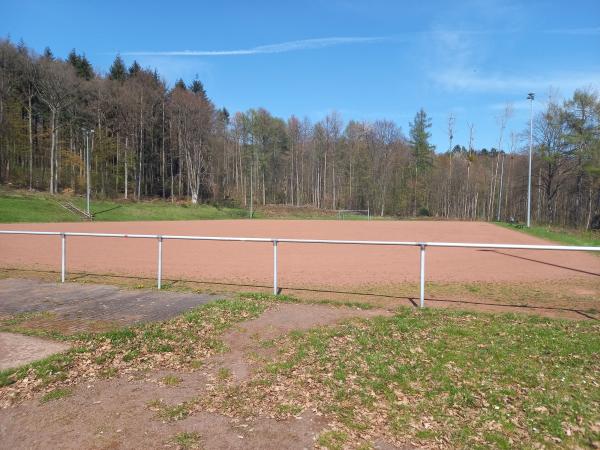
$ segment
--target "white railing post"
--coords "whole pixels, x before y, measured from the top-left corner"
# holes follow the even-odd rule
[[[425,307],[425,254],[426,244],[420,244],[420,307],[423,308]]]
[[[162,284],[162,250],[163,238],[162,236],[158,236],[158,257],[157,278],[157,288],[161,290]]]
[[[278,261],[277,246],[278,242],[277,240],[273,240],[273,293],[274,295],[278,295]]]
[[[61,237],[61,283],[65,283],[66,273],[66,234],[62,232]]]

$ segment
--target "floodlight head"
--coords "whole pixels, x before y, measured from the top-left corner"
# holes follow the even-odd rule
[[[535,94],[536,93],[528,93],[527,98],[529,100],[534,100]]]

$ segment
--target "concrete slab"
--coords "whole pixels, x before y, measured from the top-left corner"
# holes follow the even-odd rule
[[[20,366],[49,356],[69,349],[69,345],[65,343],[56,341],[52,341],[35,337],[21,335],[17,334],[0,332],[0,370],[19,367]]]
[[[123,326],[139,323],[166,320],[193,308],[223,297],[222,295],[196,294],[146,290],[128,290],[106,285],[86,285],[74,283],[51,283],[27,279],[0,279],[0,315],[13,315],[21,313],[44,312],[54,320],[62,320],[69,323],[70,331],[93,331],[86,326],[86,322],[93,322]]]

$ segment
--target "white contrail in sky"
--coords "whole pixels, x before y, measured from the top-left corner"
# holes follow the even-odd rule
[[[281,53],[301,50],[316,49],[347,44],[380,42],[389,39],[385,37],[330,37],[328,38],[320,38],[292,41],[274,44],[258,46],[246,49],[226,50],[207,50],[159,51],[133,51],[121,53],[124,55],[135,56],[230,56]]]

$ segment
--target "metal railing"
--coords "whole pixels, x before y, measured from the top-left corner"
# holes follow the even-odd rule
[[[420,251],[420,307],[425,307],[425,260],[427,247],[458,248],[491,249],[540,250],[567,251],[583,251],[600,252],[600,247],[588,246],[535,245],[517,244],[463,243],[439,242],[383,241],[371,240],[336,240],[281,238],[247,237],[190,236],[174,235],[139,234],[104,233],[67,232],[9,230],[0,230],[0,235],[27,235],[60,236],[61,240],[61,282],[65,283],[67,266],[67,237],[95,237],[145,239],[156,239],[158,243],[157,270],[157,287],[161,290],[163,266],[162,261],[164,240],[226,241],[252,242],[263,243],[273,243],[273,292],[276,296],[279,292],[278,281],[278,243],[303,244],[353,245],[418,247]]]

